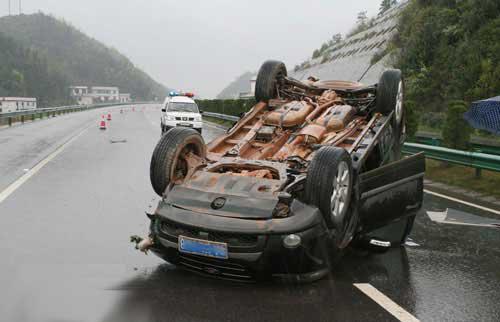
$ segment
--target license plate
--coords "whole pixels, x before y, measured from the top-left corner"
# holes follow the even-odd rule
[[[193,127],[193,125],[189,123],[179,123],[176,125],[180,126],[187,127]]]
[[[210,241],[191,238],[183,236],[178,236],[178,249],[180,252],[198,255],[215,258],[224,259],[228,259],[228,251],[226,243],[214,242]]]

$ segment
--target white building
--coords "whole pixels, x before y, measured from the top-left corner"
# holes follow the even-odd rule
[[[0,97],[0,113],[4,113],[11,112],[26,110],[35,109],[37,108],[37,98],[15,97]]]
[[[119,94],[119,102],[122,103],[126,103],[131,102],[131,94],[129,93],[123,93]]]
[[[75,98],[80,105],[86,105],[95,103],[116,102],[120,102],[120,93],[118,87],[90,86],[92,87],[84,86],[70,86],[70,92],[71,96]]]

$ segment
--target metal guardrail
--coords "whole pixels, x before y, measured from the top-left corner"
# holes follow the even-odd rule
[[[217,118],[229,121],[237,122],[240,118],[235,116],[228,115],[217,113],[207,112],[203,112],[204,117],[205,116]]]
[[[500,143],[494,142],[492,140],[477,138],[471,138],[470,143],[471,149],[475,152],[489,154],[500,155]],[[417,143],[427,145],[438,146],[442,146],[442,139],[440,134],[436,133],[417,132],[415,139],[413,143]]]
[[[427,158],[451,163],[471,167],[476,169],[476,175],[480,175],[480,169],[496,171],[500,172],[500,156],[491,154],[457,150],[426,144],[410,143],[404,143],[403,149],[403,153],[408,154],[414,154],[423,152]],[[211,117],[218,118],[230,121],[239,121],[238,117],[216,113],[204,112],[204,115]]]
[[[50,117],[54,117],[57,115],[65,114],[73,112],[82,111],[99,108],[106,107],[125,105],[145,104],[151,102],[135,102],[131,103],[107,103],[87,105],[80,105],[66,106],[47,108],[38,108],[34,109],[11,112],[0,113],[0,125],[7,125],[11,126],[15,122],[19,122],[23,123],[28,120],[34,121],[37,118]]]
[[[482,169],[496,171],[500,172],[500,156],[489,154],[474,152],[457,150],[435,146],[415,143],[405,143],[403,147],[403,153],[410,154],[415,154],[420,152],[424,152],[426,158],[462,165],[478,169]]]

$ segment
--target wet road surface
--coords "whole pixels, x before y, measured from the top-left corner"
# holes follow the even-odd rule
[[[426,194],[425,208],[418,216],[411,238],[418,246],[394,249],[385,254],[351,253],[332,273],[330,277],[309,285],[265,284],[237,284],[204,278],[177,269],[152,255],[147,256],[134,250],[128,239],[131,234],[147,233],[147,221],[143,211],[156,204],[156,197],[149,183],[149,162],[152,151],[159,137],[159,110],[150,106],[121,114],[115,109],[110,126],[106,131],[98,131],[97,122],[100,112],[86,112],[31,124],[0,131],[0,191],[67,140],[89,126],[84,132],[0,204],[0,286],[0,321],[305,321],[398,321],[395,317],[355,287],[352,283],[369,283],[415,317],[423,321],[500,321],[500,229],[438,224],[428,220],[425,210],[440,211],[450,208],[478,215],[489,214]],[[207,142],[221,131],[208,125],[203,130]]]

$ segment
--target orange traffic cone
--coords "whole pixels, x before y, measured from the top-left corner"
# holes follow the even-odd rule
[[[108,113],[107,118],[108,121],[111,121],[112,120],[111,113]]]
[[[106,122],[105,120],[101,120],[100,122],[100,126],[98,127],[102,130],[105,130],[106,128]]]

